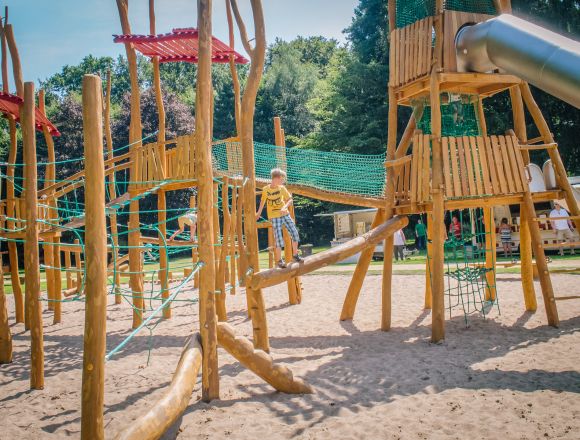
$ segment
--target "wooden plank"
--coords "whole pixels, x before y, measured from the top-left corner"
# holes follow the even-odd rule
[[[494,157],[493,150],[490,137],[486,135],[483,139],[485,147],[485,152],[487,160],[488,168],[489,173],[492,192],[494,194],[501,194],[501,188],[499,180],[497,175],[497,171],[494,162]]]
[[[529,186],[528,179],[525,170],[525,165],[523,159],[522,153],[518,148],[518,139],[514,136],[510,136],[509,139],[514,148],[514,152],[516,159],[518,169],[522,185],[523,191],[529,191]]]
[[[481,165],[479,159],[479,154],[477,148],[477,141],[475,137],[469,137],[470,146],[473,159],[473,165],[476,182],[477,194],[483,195],[484,193],[483,185],[481,175]]]
[[[432,60],[433,55],[432,36],[432,30],[434,25],[434,21],[433,17],[429,17],[428,22],[427,31],[425,36],[426,42],[427,52],[427,56],[424,61],[424,72],[425,74],[429,72]]]
[[[442,141],[443,165],[444,176],[445,182],[445,193],[447,197],[454,197],[454,193],[450,168],[449,157],[449,141],[448,143],[449,138],[443,136]]]
[[[506,144],[505,140],[505,136],[498,136],[499,143],[501,151],[502,163],[505,171],[505,175],[509,193],[516,193],[517,191],[515,184],[511,167],[509,155]]]
[[[456,143],[456,138],[450,136],[448,139],[452,174],[453,184],[453,192],[455,197],[460,197],[463,195],[461,183]]]
[[[419,77],[423,71],[423,59],[425,55],[424,38],[425,20],[418,21],[417,42],[417,51],[416,68],[416,72],[415,77]]]
[[[524,189],[518,163],[516,157],[516,152],[510,136],[505,136],[504,139],[505,139],[506,147],[510,161],[510,165],[513,177],[513,180],[516,192],[523,192]]]
[[[482,172],[483,188],[485,193],[489,195],[493,193],[492,185],[490,179],[490,174],[488,166],[488,162],[487,158],[485,142],[482,136],[478,136],[476,139],[479,158],[480,163]]]
[[[499,194],[508,194],[509,192],[508,185],[506,179],[505,172],[502,165],[503,160],[500,146],[499,141],[497,136],[491,136],[492,156],[488,156],[490,159],[490,166],[494,166],[496,170],[499,183],[500,190]]]
[[[460,136],[456,138],[457,146],[457,151],[460,169],[460,176],[463,196],[469,196],[470,192],[468,180],[468,176],[467,165],[465,159],[465,153],[464,149],[463,140]]]
[[[430,135],[422,135],[423,151],[423,163],[421,168],[423,189],[422,190],[422,200],[427,201],[431,199],[430,187],[431,179],[431,173],[430,158],[431,154],[430,141]]]
[[[422,21],[414,23],[413,36],[413,61],[412,65],[413,69],[413,75],[412,73],[413,79],[418,77],[420,73],[420,68],[418,60],[419,60],[421,49],[421,41],[420,37],[421,35],[421,31]]]
[[[472,155],[470,141],[469,137],[463,135],[462,139],[468,178],[469,194],[473,196],[477,195],[477,189],[475,179],[473,160]]]
[[[418,172],[420,153],[420,149],[419,136],[415,135],[413,139],[412,155],[413,155],[411,166],[411,170],[410,189],[411,190],[410,197],[411,203],[413,204],[417,203],[418,193],[419,189],[418,182]]]

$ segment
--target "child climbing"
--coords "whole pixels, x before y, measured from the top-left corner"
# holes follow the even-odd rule
[[[303,261],[298,253],[299,235],[298,231],[288,209],[292,205],[293,200],[291,195],[284,185],[286,174],[283,170],[276,168],[271,170],[271,183],[263,188],[260,205],[255,219],[259,219],[265,205],[267,206],[267,215],[272,224],[275,240],[275,245],[274,254],[278,267],[282,268],[286,268],[286,263],[281,256],[281,250],[284,246],[283,231],[285,227],[290,235],[292,242],[292,247],[293,261],[298,262]]]
[[[184,232],[186,224],[187,225],[192,227],[190,235],[190,239],[192,242],[195,241],[195,237],[197,224],[197,215],[194,210],[190,210],[185,213],[178,218],[179,229],[175,231],[169,239],[169,241],[173,241],[176,236]]]
[[[500,237],[502,244],[504,252],[504,257],[508,258],[507,257],[509,252],[510,259],[512,256],[512,251],[511,247],[512,237],[512,230],[511,225],[508,224],[508,218],[502,218],[501,223],[499,229]]]

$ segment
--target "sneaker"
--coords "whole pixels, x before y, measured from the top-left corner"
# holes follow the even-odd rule
[[[303,258],[299,255],[297,254],[293,256],[293,261],[299,263],[303,261]]]
[[[286,268],[287,266],[287,265],[283,259],[282,259],[278,261],[277,266],[280,268]]]

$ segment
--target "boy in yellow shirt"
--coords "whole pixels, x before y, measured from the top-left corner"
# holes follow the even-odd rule
[[[291,236],[293,259],[296,263],[303,260],[298,254],[299,234],[295,224],[289,213],[288,208],[293,202],[292,196],[283,184],[287,174],[283,170],[276,168],[271,170],[271,183],[263,188],[262,193],[261,202],[255,218],[259,219],[265,204],[267,207],[267,215],[272,224],[275,240],[275,247],[274,254],[278,267],[285,268],[286,264],[281,255],[281,250],[284,246],[283,231],[284,226]]]

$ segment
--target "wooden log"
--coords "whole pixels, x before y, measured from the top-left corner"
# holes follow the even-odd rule
[[[538,224],[531,219],[536,217],[535,209],[530,192],[525,192],[522,205],[526,213],[526,218],[528,222],[533,250],[539,275],[546,312],[549,326],[559,327],[559,320],[558,313],[554,298],[554,293],[547,262],[545,256],[542,239]]]
[[[162,190],[158,192],[158,217],[159,239],[159,267],[158,278],[160,282],[161,288],[162,301],[165,302],[169,297],[169,288],[167,275],[168,267],[168,256],[166,246],[163,245],[167,239],[167,228],[166,230],[167,215],[166,192]],[[163,318],[167,319],[171,318],[171,305],[169,302],[163,309],[162,314]]]
[[[13,116],[7,115],[9,127],[9,133],[10,143],[9,147],[6,186],[6,197],[8,202],[6,208],[6,213],[8,217],[14,218],[14,205],[12,202],[15,198],[15,189],[14,180],[18,146],[16,121]],[[15,305],[15,317],[16,323],[25,323],[24,302],[22,287],[20,281],[17,245],[15,242],[8,242],[9,262],[12,287]],[[2,64],[2,77],[3,91],[9,94],[8,61],[7,41],[8,37],[5,26],[2,26],[1,38]],[[23,89],[20,85],[22,84],[22,75],[20,65],[20,59],[12,31],[10,34],[11,42],[9,46],[10,52],[13,62],[14,81],[18,86],[16,91],[20,90],[22,97]],[[15,225],[14,221],[8,219],[7,224],[7,229],[14,229]]]
[[[484,219],[485,243],[485,267],[488,271],[486,273],[486,279],[487,283],[485,293],[485,297],[486,301],[495,301],[497,295],[495,277],[496,244],[495,233],[495,225],[493,211],[493,207],[483,207]]]
[[[276,268],[259,272],[253,275],[250,282],[250,288],[255,289],[259,289],[276,285],[293,277],[306,274],[318,269],[341,261],[369,247],[374,246],[386,237],[393,234],[399,229],[405,227],[408,223],[408,217],[394,217],[372,230],[345,243],[314,255],[304,258],[303,262],[297,263],[291,263],[285,268]]]
[[[432,342],[439,342],[445,338],[444,274],[444,212],[442,162],[441,139],[441,124],[440,89],[437,75],[436,64],[433,69],[431,77],[430,100],[431,108],[432,150],[432,198],[433,202],[432,249],[431,275],[432,297]],[[439,24],[436,23],[436,41],[442,38],[441,24],[439,19]],[[436,57],[441,51],[436,50]]]
[[[243,365],[272,386],[278,391],[290,394],[309,394],[313,392],[311,386],[299,378],[295,378],[290,370],[286,367],[275,364],[271,356],[262,350],[255,350],[252,344],[247,338],[240,336],[236,336],[233,327],[226,323],[218,323],[218,341],[221,347],[223,348],[234,357]]]
[[[246,240],[246,249],[248,260],[248,266],[255,273],[259,271],[259,249],[255,216],[256,210],[256,184],[254,150],[254,120],[256,97],[264,68],[266,47],[265,24],[263,9],[261,0],[251,0],[254,29],[254,47],[252,47],[242,18],[236,0],[229,0],[240,32],[243,45],[250,57],[251,63],[241,104],[241,117],[240,132],[244,186],[243,194],[244,202],[244,229]],[[250,305],[249,309],[252,322],[254,347],[269,352],[269,343],[266,311],[262,291],[247,288],[246,292]]]
[[[192,263],[194,267],[199,261],[199,255],[197,247],[192,246]],[[199,288],[199,271],[194,274],[194,278],[193,282],[194,288]],[[197,226],[191,225],[190,228],[190,238],[195,241],[195,237]],[[190,209],[192,210],[196,208],[196,196],[190,196]]]
[[[4,287],[4,274],[2,262],[0,260],[0,364],[7,364],[12,362],[12,354],[13,350],[12,339],[8,317],[5,292]]]
[[[213,175],[211,155],[211,95],[212,91],[211,82],[211,61],[212,21],[211,0],[198,0],[198,33],[199,56],[196,95],[196,120],[195,167],[197,171],[198,187],[198,198],[199,258],[204,265],[200,271],[199,304],[199,317],[203,350],[202,375],[202,399],[207,402],[219,398],[219,383],[215,296],[215,264],[214,241],[213,208]]]
[[[383,271],[381,297],[381,330],[386,331],[390,330],[391,324],[391,302],[392,274],[394,241],[393,237],[395,230],[392,233],[384,237],[383,250]],[[394,87],[388,87],[389,100],[388,121],[388,129],[386,160],[390,161],[395,159],[396,151],[397,127],[398,119],[397,115],[398,109]],[[393,208],[395,204],[395,174],[392,169],[391,172],[387,171],[385,187],[385,205],[384,210],[385,220],[390,221],[394,214]]]
[[[25,166],[25,190],[26,224],[24,265],[25,269],[25,292],[26,310],[29,320],[31,335],[31,361],[30,384],[31,389],[44,389],[44,362],[42,313],[39,300],[40,292],[40,273],[37,218],[37,171],[36,148],[35,119],[35,95],[33,82],[27,82],[24,86],[24,100],[20,107],[20,113]]]
[[[47,310],[51,311],[54,310],[54,286],[53,282],[54,280],[52,268],[53,264],[53,257],[52,246],[49,242],[49,244],[43,244],[42,248],[43,250],[43,257],[45,269],[45,276],[47,288]]]
[[[8,46],[10,52],[13,72],[13,77],[16,89],[16,94],[22,98],[24,94],[24,83],[23,79],[22,68],[20,58],[14,35],[12,24],[5,24],[4,29]]]
[[[83,345],[83,364],[81,414],[81,439],[104,439],[103,413],[106,339],[107,275],[107,256],[104,177],[102,110],[101,78],[95,75],[85,75],[83,79],[83,123],[86,187],[92,189],[85,194],[86,218],[85,260],[86,272],[85,295],[86,293],[85,327]]]
[[[60,244],[60,238],[56,237],[53,243],[52,249],[50,250],[53,254],[53,258],[52,263],[54,268],[52,272],[54,295],[54,305],[53,324],[57,324],[61,322],[62,318],[62,288],[61,267]]]
[[[534,312],[537,310],[537,302],[535,294],[534,279],[531,236],[529,226],[529,220],[527,217],[525,206],[520,205],[520,229],[519,233],[520,237],[520,250],[521,272],[521,276],[525,307],[527,311]]]
[[[75,248],[74,252],[75,256],[75,262],[76,272],[75,270],[76,277],[75,281],[77,290],[77,292],[81,292],[82,284],[83,273],[81,257],[81,248],[79,239],[74,239]]]
[[[426,219],[426,224],[427,242],[426,244],[427,256],[425,264],[425,288],[424,309],[428,310],[432,309],[432,281],[431,272],[432,270],[430,262],[430,255],[432,255],[432,239],[433,235],[432,230],[433,229],[432,222],[432,217],[430,213],[427,213],[425,217]]]
[[[236,276],[236,246],[237,224],[237,188],[232,185],[231,217],[230,245],[230,283],[231,287],[230,294],[235,296],[236,292],[237,279]]]
[[[65,249],[64,252],[65,261],[66,283],[66,287],[67,289],[71,289],[73,287],[73,283],[71,269],[72,269],[71,258],[71,254],[70,250]]]
[[[553,166],[558,187],[564,191],[567,204],[570,212],[575,216],[580,215],[580,211],[571,186],[568,180],[565,168],[560,155],[558,149],[549,149],[547,150]],[[545,143],[555,143],[553,136],[541,111],[534,99],[529,86],[527,83],[521,83],[520,89],[524,103],[525,103]]]
[[[357,263],[346,294],[341,313],[340,318],[341,321],[353,319],[360,292],[374,253],[376,246],[370,246],[361,252],[361,255]],[[378,210],[371,225],[371,229],[374,229],[384,222],[384,210]]]
[[[107,152],[107,160],[110,164],[109,167],[113,169],[115,168],[111,124],[111,102],[112,80],[110,68],[107,73],[106,93],[104,103],[104,128]],[[119,242],[117,216],[116,212],[112,212],[108,214],[111,232],[111,237],[113,245],[113,261],[119,260]],[[115,271],[113,279],[115,298],[115,304],[122,304],[122,297],[120,293],[120,288],[121,280],[119,271]],[[115,182],[115,174],[111,173],[108,177],[109,200],[113,200],[117,198],[117,192]]]
[[[140,228],[139,215],[139,200],[131,200],[130,205],[130,211],[128,241],[129,250],[130,286],[133,298],[133,318],[132,327],[137,328],[142,322],[142,311],[144,306],[143,295],[143,279],[141,253],[139,247]],[[125,46],[128,63],[131,89],[130,107],[131,109],[129,135],[130,148],[133,153],[130,172],[130,182],[139,182],[139,162],[137,153],[141,146],[142,132],[141,123],[140,92],[138,79],[137,62],[135,49],[129,42]],[[116,0],[123,34],[132,34],[128,16],[128,0]]]
[[[226,267],[228,252],[228,247],[230,231],[230,225],[229,190],[228,178],[224,177],[222,181],[222,210],[223,222],[221,248],[220,249],[217,277],[219,288],[219,293],[217,294],[216,309],[219,321],[227,321],[226,298]]]
[[[195,333],[188,340],[183,350],[171,382],[164,395],[146,412],[121,431],[115,438],[119,440],[148,440],[159,439],[178,419],[188,406],[198,375],[202,362],[202,350],[199,333]]]

